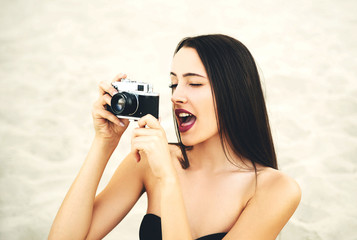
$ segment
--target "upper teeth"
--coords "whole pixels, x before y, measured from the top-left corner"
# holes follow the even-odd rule
[[[179,117],[187,117],[192,116],[192,114],[186,113],[179,113]]]

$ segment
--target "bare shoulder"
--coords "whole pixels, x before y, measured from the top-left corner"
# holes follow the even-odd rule
[[[295,180],[280,171],[266,167],[259,167],[257,173],[256,191],[252,197],[251,197],[236,223],[227,236],[231,239],[275,239],[281,230],[291,217],[299,204],[301,197],[301,191],[299,186]],[[257,231],[251,231],[251,229],[257,229]]]
[[[291,209],[295,210],[299,203],[301,199],[301,191],[300,187],[296,181],[292,178],[286,174],[278,170],[266,167],[258,171],[257,184],[257,189],[256,194],[264,198],[271,199],[271,201],[288,203]]]
[[[266,167],[258,171],[258,186],[262,187],[263,188],[269,188],[273,187],[284,188],[282,189],[288,188],[285,190],[291,190],[291,191],[296,193],[297,194],[301,194],[301,191],[299,186],[297,182],[292,178],[279,170],[274,169],[269,167]]]

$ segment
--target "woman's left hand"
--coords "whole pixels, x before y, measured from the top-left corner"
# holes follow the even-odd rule
[[[151,115],[147,115],[143,117],[138,121],[139,128],[134,129],[131,142],[131,152],[135,155],[138,162],[143,160],[148,162],[154,175],[158,178],[162,180],[173,176],[175,171],[171,158],[170,152],[165,132],[156,118]]]

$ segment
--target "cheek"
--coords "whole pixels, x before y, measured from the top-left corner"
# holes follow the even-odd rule
[[[217,120],[214,107],[212,106],[210,106],[210,126],[212,129],[213,130],[214,128],[214,131],[218,131],[218,127]]]
[[[206,122],[205,123],[209,125],[209,127],[216,128],[217,128],[216,112],[211,93],[209,91],[209,94],[205,94],[197,97],[200,97],[200,104],[197,106],[200,108],[201,116],[205,117],[202,119]]]

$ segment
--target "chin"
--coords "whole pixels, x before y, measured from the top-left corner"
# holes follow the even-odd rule
[[[202,139],[201,136],[198,136],[193,134],[181,133],[181,141],[183,145],[188,146],[194,146],[203,142],[208,139]]]
[[[181,134],[181,141],[183,145],[188,147],[189,146],[193,146],[194,145],[194,141],[191,140],[187,138],[183,137],[182,136]]]
[[[212,142],[212,139],[215,143],[217,140],[220,145],[220,138],[217,129],[217,131],[208,132],[207,135],[197,134],[198,133],[194,134],[193,132],[189,133],[188,132],[184,133],[180,133],[181,139],[182,144],[186,146],[193,146],[206,142]]]
[[[188,136],[189,134],[180,133],[181,137],[181,141],[183,145],[189,147],[189,146],[193,146],[199,143],[199,140],[193,136]]]

